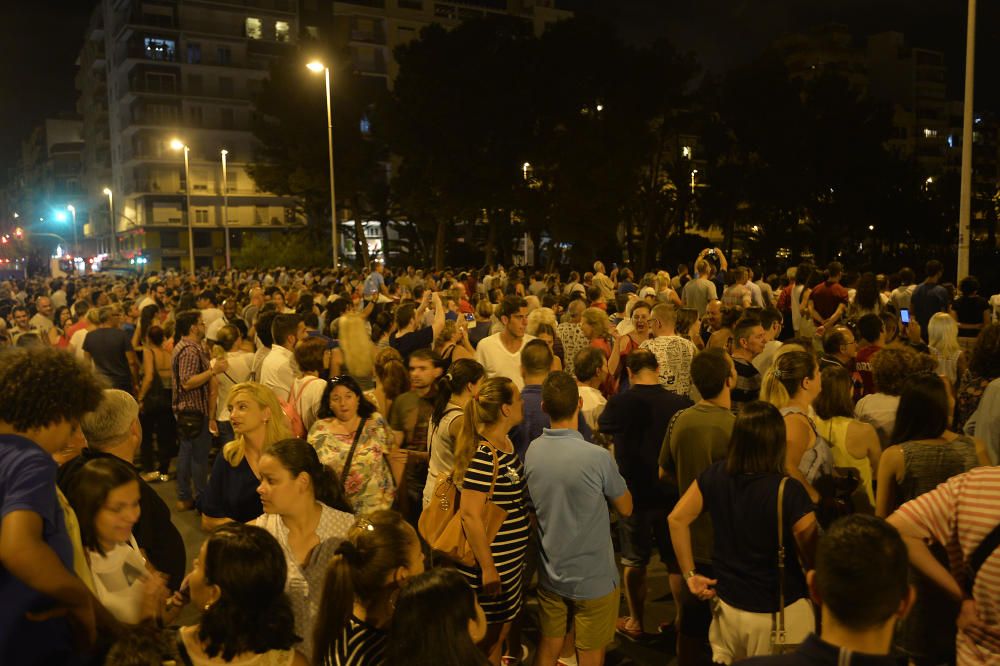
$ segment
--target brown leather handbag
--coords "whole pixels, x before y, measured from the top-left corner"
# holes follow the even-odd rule
[[[423,510],[418,525],[418,530],[436,555],[467,567],[474,567],[477,562],[466,536],[460,509],[461,492],[457,488],[451,475],[444,475],[435,486],[431,504]],[[484,529],[488,541],[491,545],[507,516],[507,512],[492,501],[500,464],[495,448],[487,442],[493,456],[493,475],[482,518]]]

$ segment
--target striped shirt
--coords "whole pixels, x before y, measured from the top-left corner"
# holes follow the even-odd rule
[[[507,511],[507,516],[490,546],[492,557],[500,578],[502,589],[500,594],[488,597],[482,594],[482,577],[479,567],[458,567],[476,593],[489,623],[501,623],[513,620],[521,608],[524,560],[531,529],[524,503],[525,477],[523,465],[515,453],[496,450],[497,479],[491,498],[496,505]],[[494,459],[490,445],[481,442],[468,467],[463,484],[463,490],[480,492],[489,496],[494,468]]]
[[[944,545],[947,549],[951,572],[960,582],[964,577],[964,564],[983,540],[1000,522],[1000,467],[980,467],[950,479],[936,488],[901,506],[897,512],[921,530],[923,536]],[[973,593],[979,617],[984,622],[995,627],[1000,626],[1000,552],[995,551],[985,560],[976,577]],[[974,643],[965,633],[959,632],[957,636],[957,663],[961,665],[1000,663],[1000,652],[994,652],[985,646]]]
[[[352,616],[339,641],[334,645],[332,666],[378,666],[382,665],[387,639],[387,633]]]

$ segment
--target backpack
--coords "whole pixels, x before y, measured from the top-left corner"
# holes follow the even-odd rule
[[[313,381],[320,378],[314,377],[301,385],[298,396],[292,390],[287,401],[283,401],[279,399],[279,403],[288,421],[292,433],[294,437],[303,438],[307,433],[302,419],[298,409],[298,403],[304,389]]]

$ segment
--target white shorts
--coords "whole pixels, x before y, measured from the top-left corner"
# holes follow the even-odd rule
[[[713,663],[728,664],[753,656],[765,656],[771,653],[772,614],[748,612],[732,607],[717,597],[713,605],[713,618],[709,631],[709,638],[713,654]],[[811,602],[806,599],[800,599],[785,608],[785,642],[791,644],[802,643],[808,635],[815,630],[815,618]]]

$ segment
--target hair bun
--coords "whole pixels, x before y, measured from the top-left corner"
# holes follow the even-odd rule
[[[360,552],[352,542],[348,540],[343,540],[338,546],[335,551],[335,555],[341,555],[350,566],[355,566],[359,563],[360,557]]]

